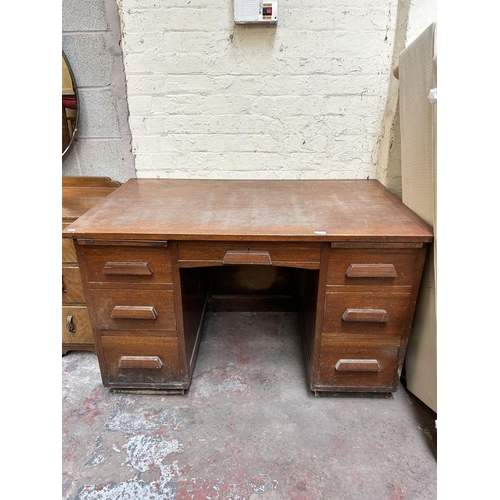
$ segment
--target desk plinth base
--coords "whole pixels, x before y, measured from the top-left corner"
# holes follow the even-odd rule
[[[115,393],[133,394],[150,395],[183,395],[188,391],[184,389],[129,389],[109,388],[109,391]]]

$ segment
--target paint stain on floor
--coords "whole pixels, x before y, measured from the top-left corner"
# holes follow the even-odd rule
[[[316,398],[307,388],[297,318],[294,313],[211,313],[207,317],[191,387],[185,396],[114,393],[102,386],[96,355],[88,352],[70,352],[62,358],[63,401],[62,498],[68,500],[133,500],[152,499],[233,500],[402,499],[436,499],[436,433],[432,413],[402,387],[390,398]]]

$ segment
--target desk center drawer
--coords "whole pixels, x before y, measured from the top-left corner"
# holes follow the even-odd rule
[[[152,291],[148,290],[123,290],[119,289],[101,290],[93,289],[90,294],[99,330],[115,330],[176,331],[176,324],[174,310],[173,290]]]
[[[321,244],[293,243],[237,242],[186,242],[178,242],[179,266],[184,267],[230,265],[271,265],[315,269],[319,269]]]

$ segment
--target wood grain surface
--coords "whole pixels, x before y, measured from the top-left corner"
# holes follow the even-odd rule
[[[332,241],[427,242],[432,240],[432,229],[376,180],[226,180],[130,179],[62,232],[67,237],[108,237],[134,239],[191,239],[275,241],[291,240],[312,241]]]

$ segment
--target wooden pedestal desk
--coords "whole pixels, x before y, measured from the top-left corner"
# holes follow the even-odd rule
[[[203,319],[210,293],[210,270],[218,266],[284,266],[293,271],[293,294],[301,322],[308,383],[311,391],[356,392],[392,392],[397,390],[428,244],[433,238],[431,228],[375,180],[199,180],[131,179],[63,230],[63,237],[74,241],[104,387],[126,390],[158,390],[182,393],[189,388],[201,335]]]

